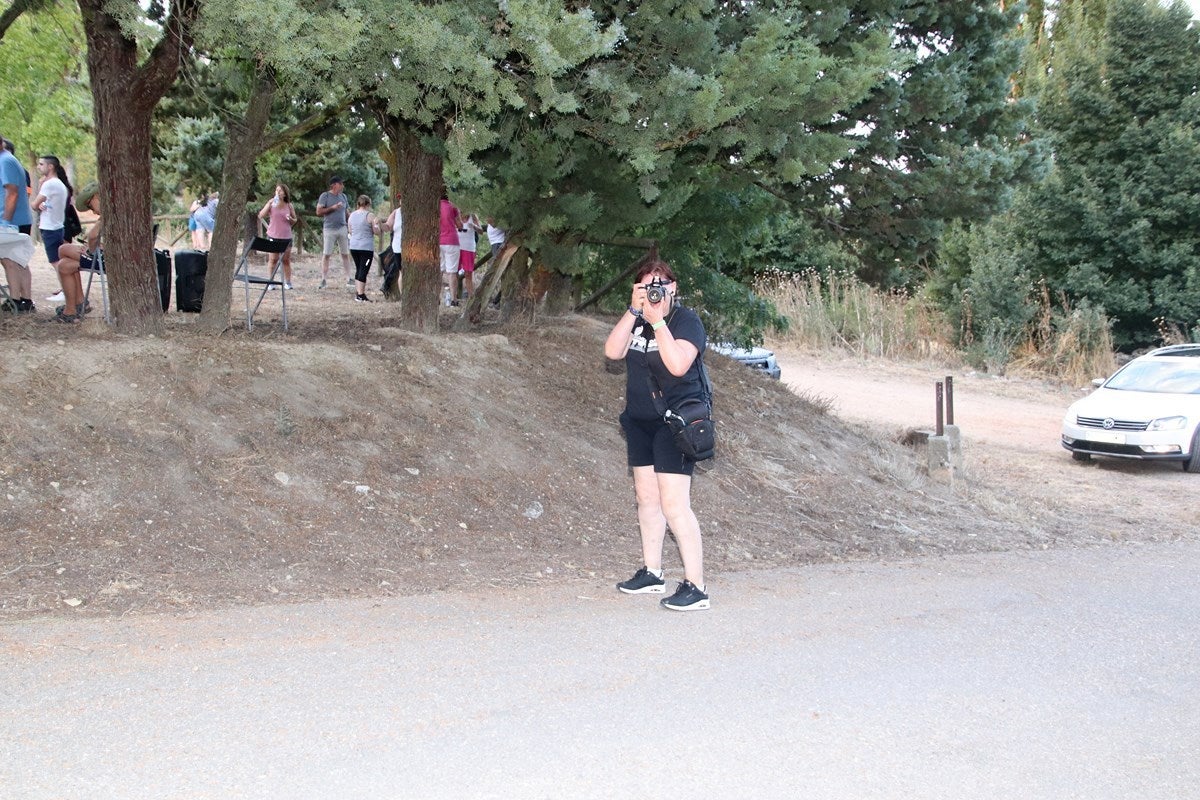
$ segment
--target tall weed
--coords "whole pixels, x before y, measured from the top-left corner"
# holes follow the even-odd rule
[[[1075,307],[1061,294],[1055,303],[1046,284],[1042,281],[1038,295],[1038,313],[1028,329],[1026,337],[1013,349],[1012,368],[1056,379],[1075,386],[1084,386],[1093,378],[1109,376],[1116,368],[1110,321],[1103,312],[1084,301]]]
[[[778,312],[789,319],[788,330],[779,333],[781,340],[794,345],[818,349],[843,349],[860,356],[904,359],[923,358],[946,351],[947,337],[941,317],[928,303],[901,290],[884,292],[870,287],[849,272],[837,270],[825,272],[809,269],[799,273],[771,272],[760,278],[755,288],[775,305]]]
[[[919,360],[936,357],[946,364],[962,360],[999,375],[1009,369],[1078,385],[1109,374],[1115,369],[1110,322],[1100,310],[1083,303],[1074,308],[1063,295],[1055,301],[1044,283],[1038,283],[1032,316],[1021,328],[987,323],[979,340],[954,329],[954,324],[925,297],[897,290],[883,291],[869,286],[849,272],[808,270],[800,273],[770,272],[758,280],[756,288],[789,322],[787,329],[776,331],[776,341],[811,349],[842,350],[861,357],[907,360]],[[959,324],[971,319],[973,311],[966,296],[956,316]],[[963,351],[951,346],[956,337],[962,342]]]

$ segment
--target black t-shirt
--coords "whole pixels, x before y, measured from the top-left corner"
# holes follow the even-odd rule
[[[675,407],[680,401],[690,398],[702,398],[704,394],[699,365],[699,356],[703,354],[706,344],[706,333],[699,317],[693,310],[677,305],[667,318],[667,328],[675,338],[688,341],[697,347],[698,355],[683,377],[675,377],[667,370],[658,351],[657,342],[650,324],[639,318],[634,325],[632,341],[625,355],[627,377],[626,410],[630,417],[645,420],[662,418],[651,399],[647,375],[652,372],[664,394],[665,407]]]

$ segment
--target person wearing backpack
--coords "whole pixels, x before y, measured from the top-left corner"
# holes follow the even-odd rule
[[[611,360],[625,359],[627,379],[626,406],[619,419],[626,437],[627,461],[633,476],[644,565],[631,578],[616,585],[619,591],[629,594],[664,594],[662,554],[667,528],[675,535],[685,575],[674,594],[660,601],[665,609],[681,611],[703,610],[710,607],[703,571],[703,551],[700,527],[689,499],[695,463],[676,444],[674,433],[662,412],[696,400],[709,401],[701,357],[706,345],[706,332],[698,314],[676,302],[676,277],[671,267],[653,254],[637,271],[628,308],[612,329],[605,343],[605,355]]]

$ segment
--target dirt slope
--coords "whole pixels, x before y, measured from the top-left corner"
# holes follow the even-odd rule
[[[418,593],[447,588],[573,581],[605,588],[638,565],[635,516],[618,425],[624,376],[607,373],[600,348],[610,322],[580,315],[470,334],[414,335],[389,326],[395,307],[385,303],[354,305],[343,291],[302,289],[289,297],[292,331],[283,334],[269,304],[253,334],[236,327],[220,338],[198,335],[189,316],[170,313],[166,337],[143,340],[117,336],[96,320],[66,330],[48,320],[50,312],[1,324],[0,386],[14,418],[0,436],[0,505],[5,519],[0,545],[0,620],[43,615],[122,614],[331,597]],[[705,531],[707,564],[715,586],[723,571],[824,560],[888,558],[916,554],[1029,547],[1113,538],[1113,532],[1076,524],[1077,506],[1009,499],[1022,476],[930,483],[909,450],[890,441],[891,431],[831,417],[777,383],[718,357],[710,358],[721,428],[719,461],[696,480],[695,505]],[[866,374],[866,393],[883,408],[889,404],[886,379]],[[1187,532],[1183,525],[1154,531],[1165,538]],[[297,272],[311,286],[311,261]]]

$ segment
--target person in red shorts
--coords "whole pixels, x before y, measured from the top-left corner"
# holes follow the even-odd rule
[[[468,214],[463,217],[461,226],[458,231],[459,249],[459,274],[461,278],[463,291],[468,299],[472,297],[474,289],[473,284],[473,277],[478,233],[483,230],[478,218],[475,214]]]

